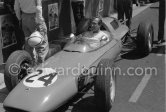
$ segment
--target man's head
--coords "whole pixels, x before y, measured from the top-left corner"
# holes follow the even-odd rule
[[[100,28],[102,21],[99,17],[96,17],[92,19],[90,25],[90,30],[94,32],[95,33],[97,33],[100,29]]]

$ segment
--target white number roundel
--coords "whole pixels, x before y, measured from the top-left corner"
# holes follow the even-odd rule
[[[46,87],[52,85],[57,79],[57,74],[55,70],[51,68],[42,68],[40,69],[39,69],[36,71],[30,74],[23,80],[23,84],[26,86],[31,87],[35,87],[37,88],[42,87]]]

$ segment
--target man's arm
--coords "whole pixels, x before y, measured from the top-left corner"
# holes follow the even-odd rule
[[[43,37],[45,35],[47,35],[47,29],[46,24],[42,15],[42,1],[40,0],[35,0],[36,2],[36,19],[37,27],[36,25],[37,32],[38,30],[41,34],[42,32]]]
[[[19,0],[15,0],[14,6],[15,14],[16,12],[16,16],[20,22],[21,18],[21,13]]]
[[[39,23],[43,22],[44,20],[43,16],[42,15],[42,1],[40,0],[35,0],[36,2],[36,22]]]
[[[36,5],[38,6],[42,6],[42,1],[40,0],[36,0]]]

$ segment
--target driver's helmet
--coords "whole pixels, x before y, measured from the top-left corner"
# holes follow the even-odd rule
[[[31,47],[37,47],[41,45],[43,41],[44,37],[42,35],[39,31],[36,31],[34,32],[28,37],[26,41],[27,41],[28,45]]]
[[[95,32],[93,33],[97,33],[100,29],[100,28],[102,21],[99,17],[95,17],[93,18],[92,19],[90,25],[89,30]]]

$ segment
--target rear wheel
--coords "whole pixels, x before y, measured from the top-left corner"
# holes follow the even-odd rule
[[[105,60],[101,60],[98,66],[98,74],[97,74],[94,86],[95,95],[95,99],[97,104],[97,108],[98,108],[103,112],[108,112],[111,108],[113,100],[114,102],[115,94],[115,75],[113,71],[113,61],[108,59],[103,59]]]
[[[10,92],[23,78],[27,75],[27,69],[32,66],[32,59],[29,53],[23,50],[20,50],[13,52],[9,57],[6,63],[5,67],[4,76],[4,80],[7,88]]]
[[[138,28],[137,35],[137,42],[136,40],[137,45],[137,49],[140,53],[144,55],[148,55],[152,50],[153,44],[154,33],[152,24],[148,23],[146,23],[142,22],[142,24],[141,22]]]

